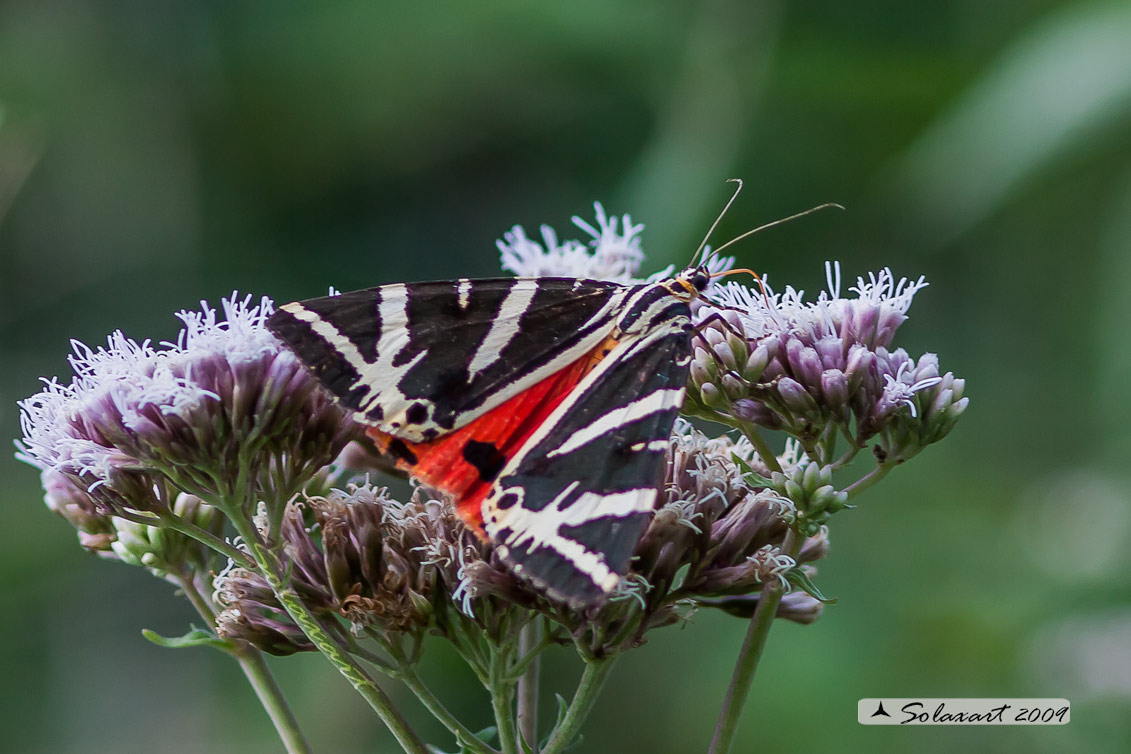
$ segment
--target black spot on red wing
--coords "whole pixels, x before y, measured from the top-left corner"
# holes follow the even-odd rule
[[[507,459],[493,443],[470,440],[463,448],[463,458],[479,472],[480,479],[485,482],[494,480],[505,466]]]
[[[501,496],[495,504],[498,509],[506,510],[514,506],[519,501],[519,496],[511,491]]]
[[[415,465],[418,461],[417,457],[404,441],[398,438],[393,438],[387,446],[387,452],[396,459],[410,465]]]
[[[411,424],[421,424],[427,419],[428,413],[427,407],[423,403],[415,402],[406,410],[406,419]]]

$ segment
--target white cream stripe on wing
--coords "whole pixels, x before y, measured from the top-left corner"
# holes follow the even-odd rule
[[[547,547],[563,555],[606,592],[615,586],[618,577],[607,567],[602,556],[592,552],[578,542],[559,533],[562,528],[585,523],[600,518],[616,518],[653,510],[659,492],[654,488],[642,488],[603,495],[586,491],[564,509],[559,507],[579,485],[575,482],[562,491],[547,507],[539,511],[533,511],[517,506],[508,511],[504,527],[513,529],[513,533],[502,544],[506,546],[520,547],[533,542],[532,552],[540,547]]]
[[[609,371],[616,368],[618,362],[636,349],[649,347],[656,340],[666,335],[668,330],[664,328],[659,328],[643,336],[625,335],[609,354],[577,384],[567,397],[524,443],[523,447],[507,464],[497,477],[501,479],[513,473],[526,459],[527,450],[537,446],[585,397],[586,393]],[[498,492],[497,486],[484,502],[484,509]]]
[[[358,369],[359,375],[353,387],[364,384],[369,386],[372,399],[362,408],[367,410],[377,403],[387,405],[404,400],[397,386],[404,375],[426,356],[426,351],[419,352],[411,361],[394,366],[394,359],[409,342],[408,319],[408,290],[404,284],[392,284],[381,288],[379,311],[381,326],[381,335],[378,341],[375,360]],[[391,422],[393,416],[386,416],[386,422]]]
[[[316,313],[304,308],[300,302],[284,304],[280,309],[289,313],[296,319],[308,323],[313,331],[347,359],[354,368],[359,372],[369,363],[357,348],[353,341],[336,327]]]
[[[468,366],[468,371],[471,377],[475,377],[498,359],[502,350],[518,332],[522,317],[522,313],[526,311],[538,289],[537,285],[525,285],[520,283],[511,287],[500,306],[499,311],[483,341],[476,350],[472,359]]]
[[[625,425],[651,414],[664,411],[682,403],[684,396],[684,387],[676,389],[659,389],[631,403],[614,410],[600,417],[588,425],[576,431],[558,447],[546,454],[548,458],[566,454]]]
[[[330,322],[296,302],[280,307],[297,319],[308,323],[313,331],[325,340],[350,362],[360,377],[350,385],[352,389],[364,384],[370,387],[368,398],[360,409],[365,412],[378,403],[389,403],[391,398],[401,396],[395,387],[403,375],[424,356],[423,352],[410,362],[394,367],[392,362],[396,354],[408,343],[407,316],[407,290],[404,285],[395,284],[384,287],[381,292],[379,309],[382,326],[382,334],[377,346],[377,358],[373,361],[368,360],[358,349],[354,342]]]

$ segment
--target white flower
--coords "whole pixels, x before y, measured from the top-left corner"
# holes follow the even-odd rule
[[[342,443],[349,423],[289,350],[283,349],[264,325],[273,311],[271,300],[233,296],[222,302],[223,318],[204,302],[200,311],[178,313],[184,325],[174,342],[134,341],[118,330],[109,336],[106,346],[93,349],[75,340],[69,362],[74,373],[70,385],[47,379],[43,390],[19,403],[23,436],[17,457],[41,469],[60,471],[91,493],[106,486],[136,498],[141,490],[153,490],[155,483],[136,474],[177,473],[176,485],[207,496],[217,493],[208,480],[235,480],[239,463],[247,463],[249,455],[261,451],[287,460],[285,469],[295,473]],[[102,501],[111,508],[130,501]],[[148,507],[133,499],[133,507]]]
[[[634,224],[629,215],[609,217],[600,203],[594,203],[596,226],[575,215],[572,219],[574,224],[590,236],[588,241],[571,240],[559,241],[556,231],[547,225],[541,226],[542,244],[530,239],[523,228],[517,225],[498,242],[503,269],[522,277],[562,277],[604,280],[626,284],[648,283],[672,277],[675,267],[669,266],[644,278],[637,277],[644,258],[641,243],[642,224]],[[733,257],[714,258],[708,246],[705,252],[709,272],[716,273],[733,267]]]
[[[719,286],[711,293],[710,300],[739,311],[749,336],[753,337],[790,330],[816,340],[823,337],[844,337],[848,329],[854,339],[873,345],[887,345],[896,328],[902,323],[916,293],[928,284],[922,276],[913,281],[906,278],[897,279],[888,267],[857,279],[857,284],[848,289],[856,294],[856,298],[842,298],[841,293],[841,272],[839,262],[825,262],[827,290],[821,291],[815,301],[804,301],[804,291],[788,286],[780,293],[774,292],[764,276],[765,292],[733,281]]]
[[[913,398],[917,392],[935,386],[942,382],[942,377],[934,376],[914,381],[915,363],[906,360],[899,365],[896,375],[884,374],[885,384],[883,390],[882,400],[894,407],[902,405],[908,407],[912,417],[917,417],[917,410]]]
[[[600,203],[594,203],[597,227],[575,216],[572,222],[591,236],[587,244],[577,240],[559,241],[556,232],[546,224],[541,227],[543,244],[530,240],[522,227],[517,225],[498,242],[503,269],[523,277],[539,277],[546,276],[588,278],[628,283],[635,282],[635,276],[644,258],[639,237],[644,225],[632,223],[630,216],[626,214],[622,218],[608,217]]]

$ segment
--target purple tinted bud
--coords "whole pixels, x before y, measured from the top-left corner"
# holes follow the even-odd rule
[[[827,527],[822,526],[818,532],[812,536],[808,537],[803,544],[796,561],[803,564],[810,563],[823,558],[828,554],[830,545]]]
[[[759,343],[746,362],[742,374],[743,378],[750,382],[758,382],[761,378],[770,358],[770,353],[771,349],[766,343]]]
[[[777,617],[804,625],[811,624],[819,618],[823,610],[823,606],[819,601],[802,591],[794,590],[783,596],[777,610]],[[711,598],[702,598],[696,601],[703,606],[714,607],[733,616],[748,620],[754,615],[761,594],[753,594]]]
[[[713,346],[713,353],[725,369],[733,371],[738,370],[738,363],[734,351],[726,341],[721,341]]]
[[[816,342],[815,347],[821,362],[823,369],[838,369],[843,370],[845,363],[845,349],[842,341],[838,338],[830,336],[826,336],[821,338]]]
[[[812,420],[817,417],[819,411],[816,403],[813,398],[800,383],[788,377],[782,377],[776,385],[777,391],[786,407],[797,416]]]
[[[700,396],[704,404],[710,407],[720,409],[725,409],[727,405],[727,399],[721,390],[714,383],[705,383],[700,386]]]
[[[922,381],[928,379],[939,377],[939,367],[937,355],[930,353],[926,353],[919,357],[911,374],[911,380],[913,383]]]
[[[723,374],[720,384],[726,396],[732,401],[740,399],[747,394],[747,390],[746,386],[742,381],[730,374]]]
[[[49,509],[64,519],[83,534],[90,535],[112,535],[113,527],[109,517],[99,512],[98,508],[87,492],[76,485],[72,478],[55,469],[47,469],[41,473],[41,480],[44,491],[44,501]],[[91,543],[99,543],[99,539],[92,539]]]
[[[848,397],[848,381],[846,375],[838,369],[828,369],[822,373],[820,383],[825,400],[838,416],[846,416]]]
[[[866,379],[875,368],[876,355],[862,345],[853,345],[849,351],[845,371],[848,384],[848,391],[853,394],[860,389]]]
[[[710,373],[703,363],[696,359],[691,362],[690,367],[690,378],[693,384],[697,386],[701,386],[706,383],[710,382],[711,378]]]
[[[773,429],[779,429],[782,425],[781,418],[762,402],[745,398],[733,402],[730,408],[732,415],[744,421]]]
[[[701,332],[703,337],[707,342],[708,346],[713,348],[715,346],[726,341],[726,336],[717,326],[713,325],[703,329]]]
[[[786,347],[786,354],[793,377],[799,382],[807,386],[819,386],[822,367],[820,359],[815,349],[804,345],[799,340],[790,340]]]

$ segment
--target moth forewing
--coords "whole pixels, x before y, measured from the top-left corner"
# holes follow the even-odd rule
[[[658,283],[628,286],[610,282],[561,278],[464,280],[392,285],[285,305],[267,324],[369,431],[374,441],[397,459],[397,466],[453,494],[457,509],[470,527],[491,539],[514,570],[548,593],[577,605],[592,604],[615,588],[656,505],[672,426],[683,400],[690,359],[690,302],[707,283],[706,273],[698,268]]]
[[[496,279],[397,284],[293,303],[279,308],[267,326],[290,347],[344,406],[356,412],[356,420],[413,443],[429,440],[463,426],[584,356],[608,336],[631,288],[608,282],[562,278]]]
[[[689,361],[689,318],[686,304],[678,303],[681,308],[639,335],[624,335],[604,360],[582,380],[504,468],[482,505],[485,531],[515,570],[556,596],[578,604],[593,603],[613,589],[627,569],[632,552],[657,503],[671,429],[683,401]]]

